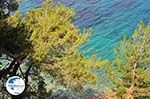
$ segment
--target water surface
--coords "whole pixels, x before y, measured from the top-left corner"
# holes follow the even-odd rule
[[[133,32],[135,28],[140,20],[144,21],[146,25],[150,19],[150,0],[57,0],[70,7],[75,9],[77,13],[74,23],[76,26],[82,29],[89,28],[87,27],[92,27],[94,32],[92,36],[90,37],[90,41],[86,44],[81,47],[81,49],[87,57],[90,56],[94,54],[102,58],[107,58],[111,59],[113,56],[113,49],[115,45],[119,42],[124,34],[128,36],[132,35]],[[40,6],[43,0],[24,0],[19,8],[20,11],[24,12],[32,8],[34,8]]]

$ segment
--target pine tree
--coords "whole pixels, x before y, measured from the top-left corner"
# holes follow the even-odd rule
[[[120,44],[120,45],[115,48],[115,52],[114,56],[115,56],[114,60],[111,65],[112,66],[108,66],[108,73],[110,78],[114,85],[114,89],[113,90],[115,94],[117,99],[119,98],[124,99],[149,99],[150,97],[150,55],[150,24],[149,24],[146,26],[145,27],[143,22],[140,22],[138,26],[135,30],[132,36],[127,39],[124,35],[124,37]]]
[[[16,15],[11,16],[6,19],[6,24],[1,23],[0,28],[0,32],[4,33],[4,36],[2,38],[3,43],[1,47],[4,50],[0,52],[13,60],[10,65],[0,71],[0,78],[8,78],[11,74],[11,76],[16,75],[21,75],[24,77],[26,85],[29,86],[29,76],[32,77],[34,76],[36,79],[36,76],[29,74],[34,74],[39,76],[42,72],[46,75],[50,75],[59,83],[67,88],[72,88],[78,91],[82,90],[85,84],[95,84],[98,80],[96,76],[92,71],[92,68],[97,68],[102,65],[106,65],[107,61],[100,61],[95,57],[89,58],[91,59],[86,59],[83,54],[78,49],[82,44],[86,43],[87,39],[91,33],[91,28],[82,33],[81,34],[80,29],[76,28],[72,23],[72,20],[76,13],[71,9],[61,4],[54,4],[52,0],[46,0],[41,7],[29,11],[23,16],[19,13],[14,14]],[[24,62],[27,69],[21,71],[22,67],[21,66]],[[18,97],[12,97],[16,99]],[[21,97],[18,98],[21,99]]]
[[[6,37],[6,35],[7,37],[10,33],[9,34],[7,33],[6,33],[5,29],[6,31],[9,26],[6,25],[8,25],[6,21],[6,20],[11,14],[17,10],[19,2],[17,1],[19,0],[0,0],[0,44],[1,42],[0,47],[0,55],[2,50],[3,52],[3,47],[4,49],[3,45],[4,47],[3,41]]]

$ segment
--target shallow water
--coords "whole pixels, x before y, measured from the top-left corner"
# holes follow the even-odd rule
[[[135,28],[140,20],[143,20],[146,25],[150,19],[150,0],[56,0],[59,1],[70,7],[75,9],[77,13],[77,15],[74,21],[74,24],[78,27],[82,29],[89,28],[87,27],[92,27],[94,32],[92,36],[90,38],[89,42],[81,47],[81,49],[87,57],[93,55],[93,54],[99,56],[97,57],[112,59],[113,55],[113,49],[115,45],[119,42],[124,34],[128,36],[131,36]],[[42,0],[23,0],[23,2],[19,8],[20,11],[24,12],[32,8],[37,7],[41,5]]]

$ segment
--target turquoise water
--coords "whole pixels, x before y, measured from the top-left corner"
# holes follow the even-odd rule
[[[73,22],[78,27],[82,29],[89,28],[87,27],[92,27],[94,32],[93,31],[93,35],[90,38],[89,42],[81,47],[81,49],[87,57],[93,55],[93,54],[99,56],[97,57],[112,59],[113,55],[113,49],[115,45],[119,42],[124,34],[128,36],[132,35],[133,32],[135,28],[140,20],[143,20],[146,25],[150,19],[150,0],[57,0],[70,7],[75,9],[77,13],[76,17]],[[24,12],[32,8],[33,8],[37,7],[41,5],[42,0],[23,0],[23,1],[19,8],[20,11]]]

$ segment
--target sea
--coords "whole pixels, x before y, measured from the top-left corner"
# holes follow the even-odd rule
[[[128,37],[132,36],[133,33],[139,22],[139,21],[143,21],[146,26],[150,20],[150,0],[53,0],[59,2],[60,2],[76,11],[76,15],[74,19],[73,18],[73,23],[76,27],[81,29],[82,30],[86,29],[90,27],[93,29],[93,33],[89,38],[88,42],[80,47],[80,51],[84,53],[85,57],[89,58],[90,56],[95,55],[100,59],[106,59],[113,60],[114,47],[118,45],[124,35]],[[18,10],[24,13],[29,10],[41,6],[41,5],[44,0],[23,0],[21,4],[20,5]],[[100,79],[103,81],[100,85],[101,87],[106,86],[104,81],[106,76],[103,72],[96,71],[98,75],[101,75]]]
[[[82,30],[86,29],[90,27],[93,29],[93,33],[89,38],[88,42],[82,46],[81,45],[80,49],[84,54],[87,57],[94,55],[102,59],[108,59],[112,60],[113,59],[113,55],[114,47],[115,46],[119,43],[122,38],[123,35],[125,35],[129,38],[133,33],[139,22],[139,21],[143,21],[146,25],[150,20],[150,0],[53,0],[59,2],[60,2],[71,8],[72,8],[76,11],[76,15],[74,20],[73,21],[74,25]],[[31,9],[41,6],[41,5],[44,0],[23,0],[21,4],[20,5],[18,10],[24,13],[25,12]]]

